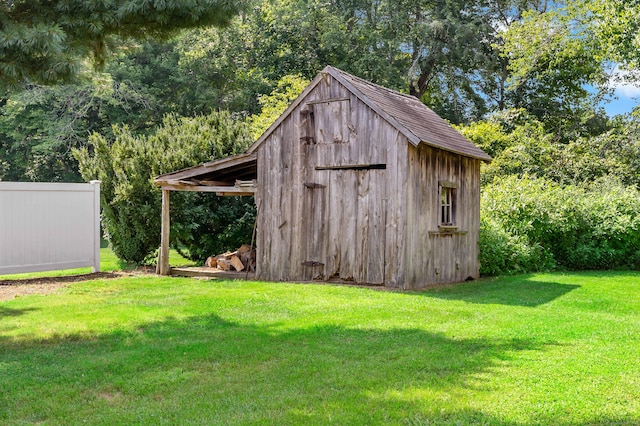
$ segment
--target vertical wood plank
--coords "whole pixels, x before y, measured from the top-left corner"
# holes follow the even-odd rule
[[[385,249],[386,199],[385,182],[386,170],[368,170],[359,172],[361,179],[358,191],[358,222],[357,227],[360,231],[361,240],[359,254],[362,258],[359,266],[362,282],[370,284],[383,284],[385,275]]]
[[[170,271],[169,264],[169,251],[170,229],[170,190],[162,190],[162,201],[161,224],[161,247],[160,247],[158,263],[156,272],[161,275],[169,275]]]
[[[355,230],[355,240],[354,251],[356,254],[353,265],[353,275],[356,282],[363,283],[367,283],[369,275],[367,269],[369,262],[369,257],[373,255],[374,246],[375,242],[369,240],[369,229],[372,224],[372,219],[370,216],[370,175],[369,171],[354,171],[355,179],[355,187],[354,197],[349,201],[356,203]]]
[[[357,242],[356,238],[357,226],[358,205],[357,200],[357,171],[353,170],[343,170],[341,173],[342,179],[338,188],[340,196],[332,199],[333,205],[332,212],[336,212],[339,219],[339,224],[336,229],[339,246],[340,265],[339,276],[345,280],[354,280],[356,274],[355,270],[356,264],[356,257],[362,254],[357,252]]]
[[[304,187],[306,168],[306,163],[304,162],[305,146],[312,142],[300,140],[298,143],[299,138],[298,133],[302,132],[302,123],[295,119],[295,112],[294,112],[291,125],[294,135],[290,149],[291,153],[290,178],[289,183],[291,190],[291,204],[290,215],[287,219],[291,228],[291,253],[303,253],[302,241],[304,237],[303,225],[304,219],[304,209],[305,185]],[[292,261],[289,266],[289,276],[294,278],[303,276],[303,267],[300,262]]]
[[[327,278],[330,279],[340,275],[341,261],[341,242],[343,234],[342,223],[343,210],[341,206],[337,206],[337,202],[343,196],[342,189],[343,186],[342,171],[336,170],[331,173],[325,172],[328,173],[327,184],[327,196],[329,205],[327,217],[328,225],[328,237],[326,243],[326,259],[325,273]]]
[[[407,155],[400,155],[399,152],[406,152],[408,141],[395,129],[389,136],[393,142],[387,145],[385,158],[387,165],[387,177],[386,181],[387,191],[385,230],[385,285],[398,288],[403,286],[403,279],[400,272],[405,270],[404,253],[406,240],[405,233],[402,228],[403,218],[406,214],[406,209],[400,206],[406,206],[406,198],[407,190],[406,186],[401,184],[401,170],[407,171]]]

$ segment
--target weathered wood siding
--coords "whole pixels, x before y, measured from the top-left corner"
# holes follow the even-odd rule
[[[456,282],[478,277],[479,195],[480,161],[424,145],[414,147],[404,135],[329,75],[325,75],[322,80],[258,147],[258,188],[256,199],[258,208],[257,275],[260,279],[279,281],[339,279],[402,288],[420,288],[430,284]],[[446,182],[456,185],[456,230],[439,228],[439,183]]]
[[[336,278],[356,282],[402,286],[404,252],[402,248],[406,216],[404,210],[406,191],[397,191],[407,180],[406,160],[408,141],[397,130],[327,74],[307,97],[258,148],[258,188],[256,200],[259,211],[257,245],[257,277],[267,280],[328,280]],[[313,134],[309,134],[309,110],[313,111]]]
[[[480,193],[480,161],[423,145],[418,147],[410,146],[408,153],[408,171],[409,175],[406,213],[407,219],[405,277],[404,288],[418,288],[437,283],[450,283],[463,281],[470,277],[478,279],[479,273],[478,248]],[[439,184],[442,180],[457,184],[456,195],[456,221],[457,229],[446,231],[439,229]]]

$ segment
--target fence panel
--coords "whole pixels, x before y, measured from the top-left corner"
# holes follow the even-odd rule
[[[93,181],[88,184],[64,183],[32,183],[0,182],[0,275],[8,274],[66,269],[91,266],[94,273],[100,270],[100,235],[99,226],[100,204],[100,181]]]

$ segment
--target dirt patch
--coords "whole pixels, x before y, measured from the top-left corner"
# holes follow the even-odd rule
[[[107,272],[54,277],[33,278],[12,280],[0,280],[0,301],[10,300],[18,296],[33,294],[49,294],[67,286],[72,283],[98,279],[107,279],[120,277],[130,275],[129,273]]]

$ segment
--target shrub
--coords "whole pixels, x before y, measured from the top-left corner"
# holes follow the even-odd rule
[[[484,188],[482,196],[481,261],[484,272],[490,274],[514,271],[546,269],[553,264],[570,269],[640,268],[640,193],[633,187],[626,187],[614,179],[608,178],[597,181],[585,188],[570,186],[562,186],[546,179],[510,176],[496,180]]]
[[[531,244],[526,236],[514,235],[509,233],[497,223],[482,217],[481,222],[479,245],[480,249],[480,274],[485,275],[494,275],[532,272],[552,269],[555,265],[551,253],[543,248],[538,244]]]
[[[148,136],[135,136],[125,127],[114,127],[115,140],[111,144],[100,134],[90,135],[89,147],[73,152],[80,165],[80,172],[85,180],[98,179],[102,181],[101,188],[102,223],[106,238],[117,256],[122,260],[140,263],[159,247],[161,222],[161,190],[153,184],[153,179],[158,175],[241,152],[249,145],[250,141],[246,124],[233,120],[228,112],[214,112],[208,115],[186,118],[168,115],[155,133]],[[247,222],[246,211],[251,209],[246,200],[226,200],[211,194],[207,196],[205,205],[199,204],[205,197],[188,194],[174,193],[172,200],[173,212],[182,212],[172,218],[172,237],[174,245],[178,241],[184,244],[190,257],[201,258],[206,248],[198,245],[207,242],[209,232],[216,232],[214,250],[229,240],[237,240],[238,236],[228,231],[237,220]],[[217,222],[216,229],[195,222],[193,218],[201,218],[207,214]],[[243,236],[252,232],[250,225]],[[215,213],[218,209],[223,210],[222,214]],[[235,245],[238,241],[229,241]]]

